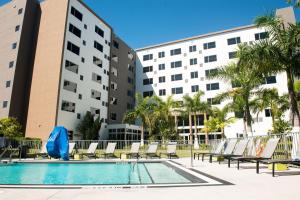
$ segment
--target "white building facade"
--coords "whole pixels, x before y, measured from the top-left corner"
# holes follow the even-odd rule
[[[145,96],[157,95],[164,99],[173,94],[174,101],[182,101],[182,97],[187,94],[193,96],[196,92],[202,90],[205,94],[200,100],[210,102],[213,106],[222,107],[229,101],[217,102],[213,99],[219,94],[225,92],[232,88],[231,82],[222,81],[217,79],[208,79],[207,76],[210,71],[225,66],[231,62],[236,62],[235,55],[239,43],[251,43],[268,37],[266,30],[252,25],[231,29],[197,36],[138,49],[137,50],[136,91]],[[267,108],[265,112],[259,113],[258,119],[253,115],[254,120],[253,127],[253,135],[259,135],[266,134],[272,127],[270,112]],[[285,73],[280,73],[266,78],[266,83],[260,87],[265,88],[276,88],[280,96],[287,93],[287,81]],[[243,121],[240,117],[235,122],[225,128],[225,133],[227,137],[234,137],[243,134],[244,128]],[[189,133],[189,127],[188,120],[178,120],[178,132],[184,139],[188,139]],[[203,116],[199,115],[198,119],[197,128],[203,128]],[[204,140],[204,133],[198,133],[200,139]],[[234,117],[234,112],[228,115]]]

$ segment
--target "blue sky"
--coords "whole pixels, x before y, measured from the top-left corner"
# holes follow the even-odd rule
[[[84,0],[85,3],[92,8],[95,12],[112,26],[117,34],[133,48],[137,48],[168,41],[175,40],[196,35],[212,32],[235,27],[245,25],[252,24],[255,17],[259,15],[270,13],[277,8],[288,6],[284,0]],[[297,19],[299,22],[300,14],[300,8],[296,12]],[[8,0],[0,0],[0,5],[7,1]]]

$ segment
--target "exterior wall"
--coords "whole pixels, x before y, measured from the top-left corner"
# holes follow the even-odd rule
[[[109,69],[110,63],[109,59],[110,53],[110,46],[112,30],[105,22],[96,16],[82,3],[76,0],[71,0],[68,9],[66,36],[64,43],[63,62],[61,68],[61,75],[57,118],[57,125],[62,125],[74,133],[74,138],[78,138],[80,137],[76,132],[76,127],[87,111],[91,111],[91,108],[98,109],[100,110],[100,118],[104,120],[103,127],[107,122],[108,99],[109,77]],[[68,60],[79,65],[78,74],[65,69],[65,60]],[[62,101],[66,101],[75,103],[75,112],[62,111]],[[63,89],[64,83],[65,80],[73,82],[77,84],[77,88],[76,92],[73,92]],[[69,41],[81,48],[79,56],[67,50],[67,42]],[[81,30],[81,38],[76,36],[68,30],[70,23]],[[78,20],[77,18],[70,14],[72,6],[84,15],[82,21]],[[91,89],[101,92],[101,99],[97,100],[91,97]],[[92,80],[92,74],[94,73],[100,75],[102,80],[101,84]],[[102,67],[97,66],[93,62],[93,55],[102,60]],[[104,31],[104,37],[99,36],[95,31],[95,24]],[[103,46],[103,53],[94,48],[94,41],[96,41]],[[84,40],[87,45],[82,45]],[[80,76],[83,76],[83,80],[80,80]],[[79,99],[79,94],[81,95],[82,99]],[[82,62],[81,58],[84,58],[84,62]],[[84,26],[88,27],[85,30]]]
[[[183,87],[183,93],[173,95],[174,99],[178,101],[182,101],[182,97],[186,94],[192,95],[196,94],[191,91],[191,85],[198,85],[200,90],[204,91],[205,95],[201,99],[206,102],[208,98],[213,98],[219,94],[226,91],[231,88],[231,83],[220,80],[208,80],[205,74],[205,70],[217,68],[224,66],[229,63],[235,61],[235,59],[229,59],[229,52],[237,51],[237,45],[227,45],[227,39],[236,37],[240,37],[241,41],[249,43],[255,41],[255,33],[265,32],[265,29],[259,29],[251,25],[252,26],[241,27],[220,32],[197,36],[195,37],[143,48],[137,50],[136,88],[137,92],[153,91],[155,95],[159,95],[159,89],[166,89],[166,96],[160,96],[164,99],[171,94],[171,88]],[[259,122],[253,124],[254,135],[266,134],[271,128],[271,117],[265,117],[265,113],[259,113],[260,122]],[[286,75],[284,73],[276,75],[276,83],[264,85],[261,87],[270,88],[274,87],[277,88],[280,95],[286,93],[287,93],[287,84]],[[242,119],[238,119],[234,124],[228,126],[225,130],[227,137],[236,137],[236,134],[243,134],[243,126]],[[207,91],[206,85],[211,83],[219,83],[219,89],[215,90]],[[203,46],[204,43],[212,42],[216,41],[216,48],[204,50]],[[204,61],[204,56],[217,55],[217,61],[206,63]],[[178,81],[171,81],[171,74],[182,74],[182,80]],[[183,137],[190,134],[181,129],[189,129],[188,125],[179,127],[179,132]],[[175,61],[182,61],[182,67],[175,68],[171,68],[171,62]],[[172,56],[170,54],[170,50],[180,48],[181,48],[181,54]],[[148,78],[153,78],[153,84],[147,85],[143,85],[143,80]],[[153,66],[153,71],[151,72],[143,73],[143,67],[147,66]],[[143,61],[143,56],[148,54],[153,54],[153,60]],[[196,45],[197,50],[194,52],[189,52],[189,46],[193,45]],[[190,65],[190,59],[197,58],[197,65]],[[198,72],[198,78],[191,79],[191,72]],[[159,76],[165,76],[166,82],[162,83],[159,83]],[[159,52],[165,52],[165,57],[161,58],[157,57]],[[159,64],[165,64],[165,70],[159,70]],[[227,103],[226,101],[216,106],[218,107],[222,107]],[[202,128],[203,124],[198,126],[198,128]],[[199,133],[203,135],[205,133]]]
[[[0,78],[1,82],[0,87],[0,118],[5,117],[16,117],[25,130],[28,105],[29,93],[32,69],[35,50],[37,27],[40,13],[38,4],[33,0],[13,0],[0,8],[0,35],[1,39],[0,44]],[[3,108],[3,100],[8,102],[7,108]],[[17,44],[16,49],[12,49],[13,42]],[[10,81],[10,86],[6,88],[6,81]],[[13,65],[9,67],[9,65],[13,60]],[[20,26],[18,31],[15,26]],[[19,14],[19,9],[23,11]]]
[[[119,38],[113,34],[112,42],[111,46],[112,50],[111,57],[112,57],[111,61],[110,78],[110,84],[117,83],[117,89],[115,90],[111,87],[109,91],[109,107],[108,120],[109,124],[118,124],[122,123],[123,117],[127,110],[134,108],[135,83],[135,58],[136,56],[134,51],[125,43]],[[116,119],[112,118],[111,114],[116,114]],[[116,45],[113,45],[115,41]]]
[[[58,94],[60,78],[62,58],[62,52],[64,41],[65,29],[68,4],[67,0],[49,0],[41,3],[41,10],[42,14],[40,22],[39,33],[36,52],[33,72],[29,106],[27,123],[26,136],[29,137],[38,137],[44,139],[48,138],[49,134],[56,124]]]

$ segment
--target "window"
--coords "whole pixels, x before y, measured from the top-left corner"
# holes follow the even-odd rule
[[[146,98],[144,97],[149,97],[153,96],[153,91],[147,91],[143,92],[143,97]]]
[[[101,52],[103,52],[103,46],[97,42],[95,40],[94,42],[94,48],[95,48]]]
[[[17,47],[17,43],[13,43],[12,45],[12,49],[16,49]]]
[[[3,108],[7,108],[8,104],[8,101],[3,101],[2,109]]]
[[[100,28],[97,26],[95,26],[95,32],[102,37],[104,37],[104,31]]]
[[[11,81],[6,81],[6,88],[10,87],[11,83]]]
[[[153,70],[153,66],[145,66],[147,67],[143,67],[143,73],[152,72]]]
[[[100,92],[96,90],[92,89],[91,92],[91,98],[98,100],[101,100],[101,92]]]
[[[77,55],[81,54],[80,53],[80,48],[74,44],[68,41],[67,45],[67,49]]]
[[[63,89],[68,91],[76,93],[77,91],[77,84],[73,82],[66,80],[64,80]]]
[[[133,92],[131,90],[127,90],[127,96],[132,97],[133,97]]]
[[[191,74],[191,79],[198,78],[198,72],[197,71],[189,73]]]
[[[216,68],[213,69],[205,70],[205,74],[207,78],[210,74],[214,74],[217,73],[218,69]]]
[[[265,84],[273,84],[277,82],[276,80],[276,76],[269,76],[265,78]]]
[[[87,29],[87,25],[85,23],[84,25],[84,29]]]
[[[165,76],[161,76],[160,78],[159,76],[159,83],[161,83],[165,82]]]
[[[159,64],[159,70],[165,70],[165,64]]]
[[[152,60],[153,58],[153,54],[148,54],[143,56],[143,61]]]
[[[229,59],[233,59],[237,57],[237,51],[233,51],[235,52],[229,52]]]
[[[214,90],[218,90],[219,88],[219,83],[213,83],[209,84],[206,84],[206,87],[207,91]]]
[[[115,113],[110,113],[110,119],[115,121],[116,119],[117,121],[117,114]]]
[[[9,64],[9,68],[12,68],[14,65],[14,61],[10,61]]]
[[[190,59],[190,65],[196,65],[197,63],[197,58],[194,58]]]
[[[165,52],[159,52],[158,55],[159,58],[161,58],[165,57]]]
[[[23,8],[20,8],[18,11],[18,15],[22,14]]]
[[[77,119],[81,119],[81,114],[77,113]]]
[[[77,74],[78,72],[78,67],[79,69],[78,65],[68,60],[65,61],[65,66],[66,70],[73,72]]]
[[[132,110],[134,107],[132,104],[128,103],[127,104],[127,110]]]
[[[102,60],[94,56],[93,57],[93,64],[94,64],[99,67],[102,68],[102,62],[103,64]]]
[[[86,46],[86,42],[87,41],[83,40],[83,45]]]
[[[196,50],[196,45],[192,45],[194,46],[189,46],[189,52],[195,52]]]
[[[81,13],[76,9],[73,7],[71,7],[71,14],[81,21],[82,21],[83,16],[82,13]]]
[[[81,101],[82,97],[82,94],[79,94],[78,96],[78,100],[79,98]]]
[[[82,57],[81,60],[82,64],[83,63],[85,62],[85,58]]]
[[[204,59],[205,64],[206,63],[213,62],[217,61],[217,56],[216,55],[212,55],[210,56],[205,56]]]
[[[171,68],[175,68],[182,67],[182,61],[178,61],[174,62],[171,62]]]
[[[160,89],[159,92],[159,96],[165,96],[166,94],[166,90],[164,89]]]
[[[101,84],[102,82],[102,77],[99,75],[95,73],[92,73],[92,80]]]
[[[80,79],[82,82],[84,78],[83,75],[80,75]]]
[[[182,54],[181,53],[181,48],[176,49],[170,50],[170,54],[171,56],[176,55]]]
[[[81,30],[76,27],[70,23],[69,26],[69,31],[78,37],[81,38]]]
[[[128,78],[128,83],[133,84],[133,79],[129,77]]]
[[[260,40],[269,38],[269,36],[268,32],[259,32],[261,33],[256,33],[255,36],[255,40]]]
[[[113,41],[113,47],[116,47],[114,48],[119,49],[119,43],[114,40]]]
[[[61,110],[69,112],[73,112],[74,113],[75,112],[75,108],[76,104],[72,102],[67,102],[69,101],[62,100]]]
[[[199,90],[199,85],[192,85],[191,87],[191,91],[194,92],[198,92]]]
[[[183,92],[183,87],[178,87],[176,88],[172,88],[171,90],[172,94],[182,94]]]
[[[212,105],[216,105],[220,104],[220,101],[215,98],[207,98],[207,100],[208,104]]]
[[[143,85],[148,85],[153,84],[153,78],[149,78],[147,79],[143,79]]]
[[[15,32],[18,32],[20,29],[20,25],[17,25],[15,28]]]
[[[205,43],[204,42],[203,47],[204,50],[214,48],[216,47],[216,43],[214,42],[207,42],[209,43]]]
[[[173,74],[175,75],[171,75],[171,81],[177,81],[182,80],[182,74]]]
[[[265,117],[271,117],[272,116],[271,111],[271,109],[265,109]]]
[[[240,37],[233,37],[235,38],[231,38],[227,39],[227,43],[228,45],[232,45],[241,43],[241,41]]]

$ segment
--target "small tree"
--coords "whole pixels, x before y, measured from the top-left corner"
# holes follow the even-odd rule
[[[94,140],[98,139],[98,133],[101,127],[102,120],[98,117],[94,121],[94,116],[90,113],[92,112],[87,111],[86,114],[81,122],[78,124],[77,129],[78,132],[81,133],[83,141],[84,140]]]
[[[18,122],[16,118],[12,118],[8,117],[9,118],[4,118],[0,120],[0,134],[2,134],[6,137],[11,138],[19,137],[23,136],[22,131],[22,127],[20,123]]]

